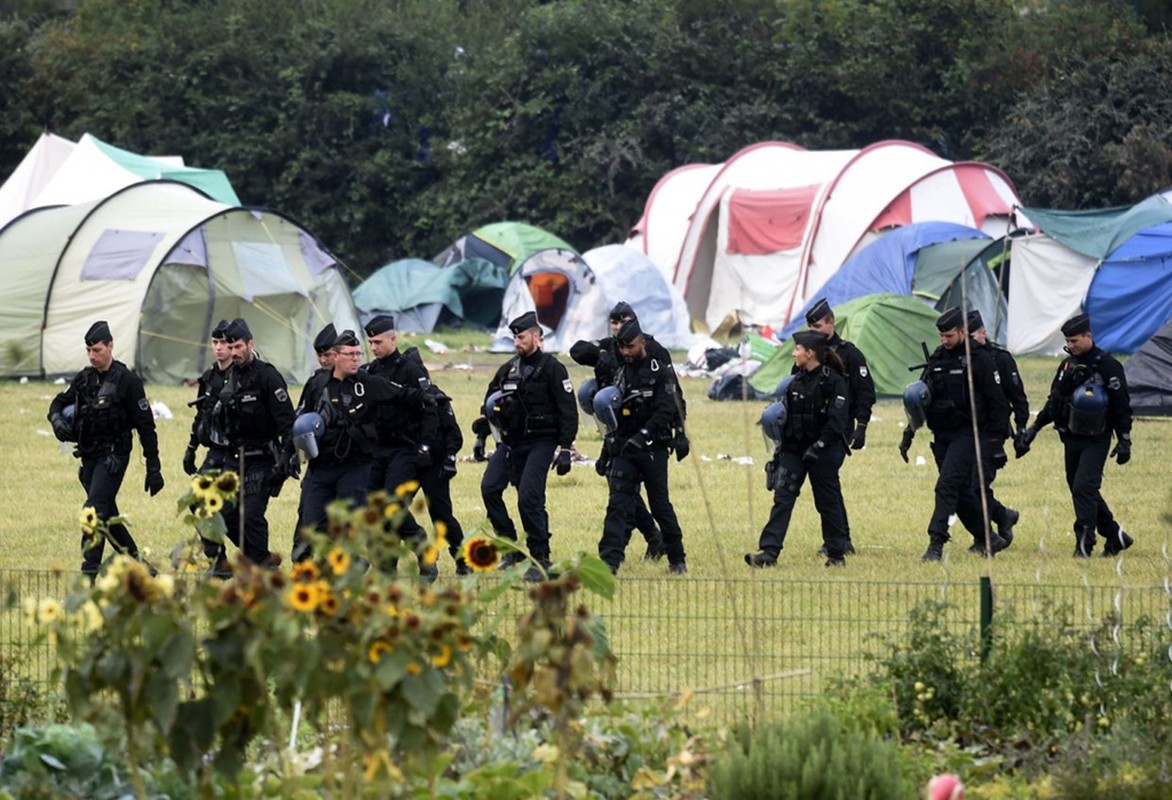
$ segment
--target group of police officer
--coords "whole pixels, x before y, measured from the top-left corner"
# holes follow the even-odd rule
[[[282,557],[269,548],[268,501],[305,465],[291,558],[299,561],[313,555],[301,531],[325,529],[328,505],[337,499],[360,505],[371,491],[423,490],[432,522],[443,526],[458,575],[469,571],[460,554],[463,530],[453,513],[450,488],[463,438],[448,396],[433,384],[416,350],[399,351],[393,317],[380,314],[364,328],[375,360],[365,365],[359,336],[327,325],[313,341],[321,368],[310,377],[295,408],[279,371],[259,357],[246,320],[222,320],[211,333],[212,364],[199,378],[192,431],[182,464],[186,474],[232,469],[242,477],[237,502],[223,508],[228,537],[251,563],[275,569]],[[687,458],[686,405],[669,354],[641,325],[632,307],[620,302],[610,312],[610,338],[575,343],[570,356],[595,370],[576,395],[564,364],[543,350],[543,331],[534,311],[511,320],[515,355],[497,370],[487,388],[482,415],[473,423],[475,460],[484,460],[489,435],[497,442],[481,481],[482,500],[495,535],[516,541],[518,532],[503,499],[513,485],[530,556],[529,581],[544,577],[552,564],[546,485],[551,468],[562,476],[570,471],[580,406],[595,417],[605,437],[596,470],[607,479],[609,493],[598,554],[617,574],[633,529],[647,539],[646,560],[668,559],[670,575],[688,572],[682,531],[669,495],[669,457]],[[1030,426],[1028,403],[1016,365],[1009,353],[987,341],[979,313],[952,308],[938,318],[941,345],[924,361],[922,375],[904,395],[908,421],[899,450],[906,462],[917,429],[928,427],[939,472],[924,561],[940,561],[953,512],[973,539],[970,551],[991,555],[1010,546],[1020,514],[997,501],[992,485],[1012,440],[1018,458],[1026,455],[1039,429],[1054,423],[1064,444],[1066,475],[1075,508],[1076,557],[1088,557],[1101,535],[1104,555],[1115,555],[1132,545],[1099,492],[1108,453],[1124,465],[1130,458],[1131,411],[1122,366],[1093,344],[1089,318],[1083,313],[1062,326],[1069,355],[1058,368],[1045,406]],[[795,334],[793,373],[778,387],[779,400],[766,408],[760,424],[775,453],[765,467],[774,507],[746,564],[758,568],[776,565],[801,487],[808,478],[821,523],[826,566],[842,566],[854,548],[838,474],[847,456],[864,447],[876,391],[863,353],[835,332],[833,309],[822,299],[807,314],[809,329]],[[58,439],[75,443],[86,500],[103,521],[118,516],[116,497],[131,456],[131,432],[137,429],[147,466],[145,489],[154,496],[164,485],[153,417],[141,380],[115,358],[109,324],[99,320],[84,334],[89,364],[51,404],[48,416]],[[107,538],[117,551],[139,558],[138,546],[123,525],[112,524],[96,539],[83,539],[83,573],[96,575]],[[421,552],[426,535],[405,502],[398,533]],[[212,576],[231,574],[223,544],[204,541]],[[422,579],[434,580],[439,570],[420,557]],[[379,568],[396,570],[393,559]],[[509,553],[505,566],[521,558]]]

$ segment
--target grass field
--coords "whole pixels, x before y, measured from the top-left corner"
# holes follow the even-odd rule
[[[990,562],[966,553],[967,535],[960,529],[942,564],[921,565],[935,477],[926,432],[917,437],[908,466],[897,455],[903,412],[897,399],[882,399],[876,406],[866,449],[846,460],[841,475],[857,554],[844,570],[826,571],[819,556],[820,528],[808,488],[803,491],[777,569],[751,572],[741,558],[754,549],[772,499],[763,486],[764,445],[755,422],[764,404],[709,401],[706,380],[682,379],[688,401],[692,456],[671,466],[671,494],[685,534],[689,571],[687,579],[668,578],[665,563],[640,563],[643,547],[636,534],[612,605],[600,604],[602,614],[626,621],[612,633],[619,654],[659,663],[660,685],[711,685],[789,670],[799,653],[848,653],[882,619],[902,619],[911,604],[932,594],[916,584],[950,585],[970,600],[980,575],[991,575],[997,584],[1069,587],[1087,592],[1160,587],[1172,574],[1169,552],[1172,419],[1138,419],[1135,424],[1133,461],[1124,467],[1108,462],[1103,494],[1137,544],[1121,559],[1073,560],[1072,510],[1063,475],[1060,442],[1051,428],[1042,432],[1027,458],[1012,462],[996,482],[997,495],[1022,513],[1013,547]],[[44,382],[0,384],[0,435],[4,444],[4,490],[0,494],[1,572],[78,568],[77,516],[83,499],[74,458],[54,440],[44,414],[58,386]],[[185,533],[174,505],[188,482],[179,466],[189,431],[191,387],[147,386],[150,400],[165,402],[176,418],[157,422],[167,489],[153,499],[142,490],[144,473],[138,448],[120,496],[120,508],[132,520],[132,533],[158,564]],[[550,476],[548,495],[555,560],[579,551],[596,552],[606,503],[605,483],[589,466],[576,466],[567,477]],[[493,370],[506,356],[455,352],[425,357],[435,380],[451,397],[466,432]],[[462,461],[452,487],[456,513],[468,531],[485,521],[478,486],[484,465]],[[273,549],[288,556],[299,488],[291,482],[269,508]],[[1029,358],[1020,361],[1034,411],[1042,400],[1057,359]],[[591,422],[583,422],[576,446],[592,458],[601,441]],[[713,660],[694,675],[679,675],[681,652]],[[575,385],[589,373],[576,365],[570,370]],[[654,691],[654,686],[628,679],[627,688]],[[731,667],[720,659],[721,652],[744,660]],[[440,574],[451,575],[453,567],[445,553]],[[468,338],[454,337],[452,345],[468,344]],[[816,620],[834,620],[818,630]],[[730,459],[752,458],[750,466]]]

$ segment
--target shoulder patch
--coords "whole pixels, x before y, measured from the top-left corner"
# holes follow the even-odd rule
[[[842,409],[846,404],[846,400],[844,396],[840,395],[836,395],[833,404],[836,409]]]
[[[1111,390],[1116,391],[1120,390],[1122,384],[1120,379],[1116,376],[1110,378],[1108,382],[1108,386]]]
[[[430,380],[426,376],[422,376],[417,379],[421,390],[426,390],[430,388],[431,384]]]
[[[562,382],[562,386],[565,392],[569,393],[573,393],[573,388],[571,380],[568,378]]]
[[[145,396],[139,399],[137,404],[140,410],[145,412],[149,410],[149,402]]]
[[[993,376],[995,381],[999,386],[1001,383],[1001,379],[1000,372],[994,369]]]
[[[869,373],[866,365],[861,365],[858,370],[860,375],[865,378],[867,377]]]
[[[666,395],[674,395],[676,387],[675,383],[671,381],[667,381],[664,385]]]
[[[287,391],[284,387],[280,387],[274,391],[274,395],[279,402],[285,402],[289,399]]]

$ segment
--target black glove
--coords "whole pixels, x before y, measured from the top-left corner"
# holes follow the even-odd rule
[[[156,456],[146,460],[146,474],[144,482],[144,490],[148,492],[152,496],[156,495],[163,489],[165,484],[161,469],[160,459]]]
[[[50,420],[55,437],[62,442],[69,442],[73,440],[73,426],[60,414],[53,414]]]
[[[849,446],[851,450],[860,450],[864,448],[866,443],[866,437],[867,423],[858,423],[853,432]]]
[[[1019,459],[1029,452],[1032,442],[1037,434],[1037,429],[1031,426],[1023,429],[1019,430],[1014,440],[1015,457]]]
[[[428,445],[423,444],[418,446],[415,457],[415,463],[418,470],[427,470],[434,464],[431,451]]]
[[[776,482],[777,472],[780,465],[775,459],[772,459],[766,463],[764,468],[765,472],[765,486],[768,491],[773,491],[776,486]]]
[[[915,431],[910,428],[905,428],[899,447],[900,454],[905,463],[908,463],[908,453],[914,439]]]
[[[1008,462],[1008,457],[1004,447],[1004,441],[991,444],[991,456],[992,464],[995,469],[999,470],[1006,466]]]
[[[646,429],[641,429],[638,433],[628,439],[624,445],[624,450],[628,450],[634,452],[641,452],[647,449],[650,437]]]
[[[284,457],[285,473],[290,479],[297,480],[300,478],[301,472],[300,458],[296,452],[286,453]]]
[[[478,436],[474,443],[472,452],[474,461],[479,462],[483,462],[487,460],[486,453],[486,440],[484,436]]]
[[[1129,462],[1131,455],[1131,442],[1129,434],[1121,434],[1117,443],[1109,455],[1115,457],[1119,465],[1123,465]]]
[[[188,446],[185,452],[184,458],[182,463],[185,474],[189,476],[193,476],[197,473],[198,469],[196,462],[196,446]]]
[[[442,471],[443,477],[447,480],[454,478],[457,473],[457,460],[455,455],[448,455],[444,460],[442,466]]]
[[[803,462],[810,464],[816,462],[821,455],[825,445],[820,439],[804,451],[802,458]]]
[[[677,461],[683,461],[690,453],[690,442],[685,432],[681,430],[676,433],[673,442],[673,448],[676,455]]]
[[[561,448],[558,453],[551,468],[556,469],[556,475],[563,476],[569,473],[571,468],[571,454],[569,450],[565,448]]]
[[[474,420],[471,426],[471,429],[474,435],[481,439],[486,439],[491,433],[490,425],[485,417],[481,416]]]

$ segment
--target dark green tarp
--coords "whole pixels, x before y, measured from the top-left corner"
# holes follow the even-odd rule
[[[1021,208],[1024,215],[1042,232],[1074,251],[1099,260],[1103,259],[1139,231],[1172,220],[1172,205],[1160,195],[1155,195],[1133,206],[1083,211],[1066,211],[1035,208]]]

